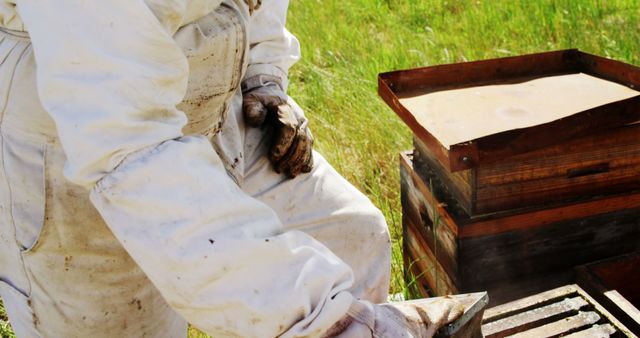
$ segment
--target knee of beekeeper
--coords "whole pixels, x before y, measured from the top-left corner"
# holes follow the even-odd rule
[[[388,226],[385,218],[381,210],[380,210],[370,202],[358,209],[359,226],[362,227],[362,232],[369,236],[368,240],[379,243],[380,246],[389,248],[391,244]]]

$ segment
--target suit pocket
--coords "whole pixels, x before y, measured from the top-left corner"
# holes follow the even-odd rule
[[[8,183],[10,210],[15,231],[16,243],[22,251],[28,251],[36,244],[43,230],[45,214],[45,163],[45,153],[46,143],[33,141],[26,137],[4,136],[2,146],[4,168]]]

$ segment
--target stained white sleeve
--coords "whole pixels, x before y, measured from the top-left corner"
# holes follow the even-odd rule
[[[282,226],[276,214],[265,205],[243,193],[228,176],[220,159],[207,139],[200,137],[183,137],[181,130],[186,121],[185,115],[176,109],[186,90],[188,70],[186,59],[169,34],[142,0],[20,0],[18,10],[31,36],[37,64],[38,92],[42,103],[54,120],[68,160],[66,171],[67,178],[90,189],[91,199],[113,233],[174,309],[197,327],[214,336],[232,335],[250,337],[318,335],[344,315],[354,299],[346,290],[353,284],[352,272],[346,264],[315,240],[301,232],[281,233]]]
[[[298,40],[285,27],[289,2],[288,0],[263,0],[259,9],[250,17],[249,30],[250,51],[249,58],[249,65],[245,78],[250,78],[253,76],[261,74],[276,76],[280,78],[286,91],[288,83],[288,69],[300,59],[300,46]]]

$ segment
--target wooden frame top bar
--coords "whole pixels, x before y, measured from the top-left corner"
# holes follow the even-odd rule
[[[585,53],[575,49],[566,50],[495,59],[444,65],[389,72],[380,74],[378,80],[378,92],[383,99],[401,118],[411,129],[417,138],[423,141],[441,163],[452,172],[469,169],[509,157],[610,128],[621,127],[640,120],[640,95],[607,104],[587,110],[547,123],[525,128],[510,130],[445,147],[400,103],[400,98],[437,91],[486,85],[515,83],[537,78],[563,74],[584,73],[623,85],[633,89],[640,89],[640,68],[631,65]]]

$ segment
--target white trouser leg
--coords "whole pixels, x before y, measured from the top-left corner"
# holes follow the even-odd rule
[[[382,214],[366,197],[336,172],[320,154],[314,152],[314,168],[310,174],[302,174],[292,180],[274,171],[266,155],[268,138],[263,130],[255,128],[247,128],[245,140],[245,174],[241,187],[246,192],[274,209],[287,230],[294,229],[304,231],[322,243],[343,260],[354,270],[355,284],[350,290],[356,298],[365,299],[375,303],[383,302],[387,299],[390,273],[390,241],[387,226]]]

